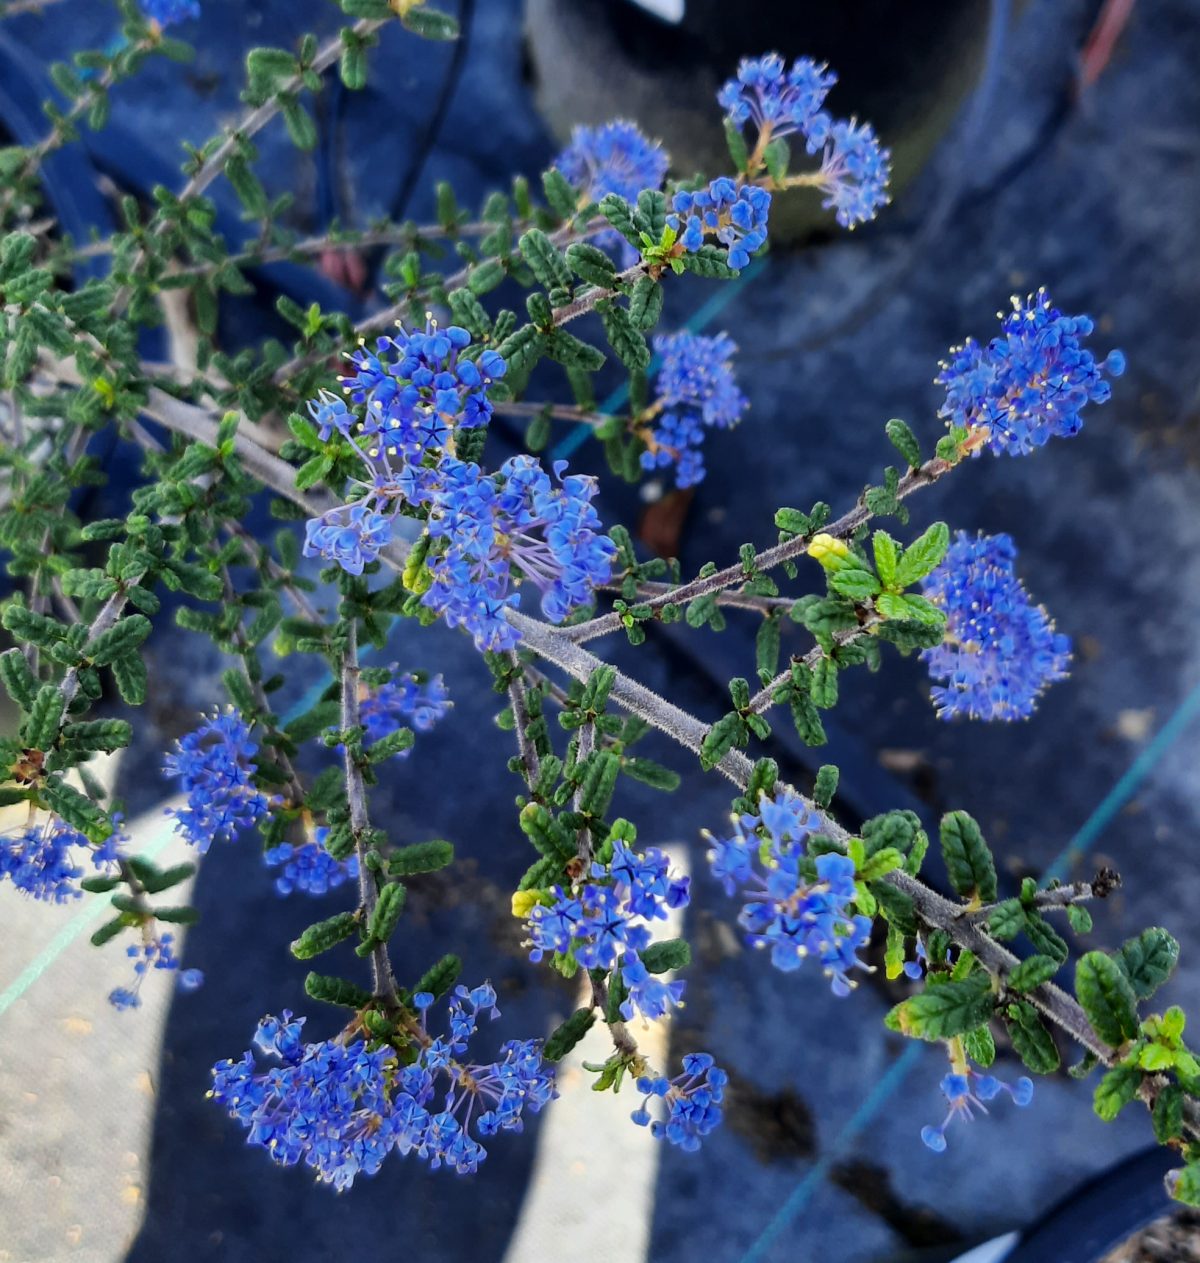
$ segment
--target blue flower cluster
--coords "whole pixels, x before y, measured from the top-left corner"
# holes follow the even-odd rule
[[[451,705],[448,690],[440,674],[425,681],[408,672],[390,679],[382,686],[370,690],[360,704],[360,716],[366,743],[370,744],[380,740],[404,726],[410,726],[418,732],[428,732],[447,713]],[[399,751],[398,757],[406,758],[411,750]],[[394,673],[398,671],[398,664],[393,663],[389,669]]]
[[[810,153],[817,152],[833,121],[821,108],[838,76],[825,65],[808,58],[797,58],[789,71],[779,54],[768,54],[761,57],[741,59],[736,77],[723,84],[717,98],[731,123],[740,128],[752,121],[760,133],[768,129],[774,138],[800,132],[805,137]]]
[[[199,0],[139,0],[143,14],[149,20],[155,22],[162,28],[190,19],[200,18],[201,10]]]
[[[749,944],[771,951],[772,964],[785,972],[797,969],[808,955],[818,959],[831,979],[834,995],[846,996],[854,985],[846,975],[854,967],[867,968],[856,955],[869,941],[871,918],[847,911],[855,896],[854,863],[844,855],[829,852],[808,860],[805,844],[808,836],[821,830],[823,821],[792,791],[783,791],[775,797],[762,796],[757,815],[734,816],[734,835],[726,840],[715,839],[709,854],[712,871],[730,895],[738,892],[747,899],[738,918]],[[815,881],[805,876],[803,868],[815,865]]]
[[[361,575],[365,566],[376,560],[391,538],[391,519],[362,501],[338,507],[317,518],[308,520],[303,551],[305,556],[320,556],[339,565],[350,574]]]
[[[669,164],[669,158],[659,143],[648,138],[630,121],[616,120],[599,127],[578,126],[574,128],[570,145],[552,163],[572,185],[581,190],[585,202],[597,202],[611,192],[633,203],[644,189],[661,189]]]
[[[283,1065],[260,1074],[253,1051],[238,1060],[217,1063],[211,1096],[248,1130],[247,1143],[263,1147],[281,1166],[306,1162],[320,1179],[344,1190],[359,1174],[373,1175],[393,1148],[403,1155],[414,1151],[435,1169],[445,1164],[460,1173],[473,1172],[487,1155],[478,1138],[522,1129],[524,1111],[538,1112],[555,1094],[552,1070],[543,1063],[539,1041],[510,1041],[502,1046],[497,1060],[484,1065],[461,1060],[484,1012],[498,1018],[495,991],[486,984],[472,990],[459,986],[450,1003],[448,1033],[435,1038],[428,1034],[426,1017],[435,997],[424,992],[412,998],[420,1017],[419,1053],[413,1063],[401,1066],[393,1048],[339,1039],[305,1044],[300,1031],[304,1022],[285,1010],[281,1018],[264,1017],[253,1042],[262,1053],[278,1057]],[[430,1111],[441,1079],[446,1094],[438,1111]]]
[[[267,867],[281,870],[274,883],[280,896],[287,896],[297,890],[315,896],[320,896],[358,877],[358,858],[352,854],[345,860],[336,859],[323,847],[329,828],[317,828],[315,839],[297,846],[287,843],[265,850],[263,858]]]
[[[120,1011],[140,1007],[141,1003],[140,990],[142,982],[150,969],[169,971],[179,970],[180,962],[174,951],[174,934],[170,932],[153,935],[144,930],[145,937],[141,946],[133,945],[126,948],[126,955],[134,961],[135,980],[133,986],[115,988],[108,997],[110,1003]],[[187,991],[196,990],[203,982],[203,973],[198,968],[178,972],[178,982],[181,989]]]
[[[426,514],[428,534],[435,544],[422,601],[454,626],[465,626],[481,649],[511,649],[519,639],[503,615],[521,600],[513,585],[524,577],[542,592],[542,612],[555,623],[591,600],[594,587],[609,580],[616,549],[604,535],[591,501],[597,492],[594,478],[564,475],[565,462],[555,463],[553,481],[533,456],[511,457],[494,476],[450,454],[452,429],[479,427],[492,414],[486,388],[507,370],[503,358],[489,350],[474,361],[463,354],[471,340],[466,330],[453,326],[441,330],[431,318],[424,331],[381,340],[375,354],[360,348],[351,358],[358,372],[342,379],[350,399],[365,410],[365,421],[328,392],[309,406],[321,436],[343,435],[366,466],[366,477],[353,480],[357,499],[307,523],[305,555],[320,555],[359,575],[390,541],[393,515],[403,503]]]
[[[362,1040],[346,1043],[334,1039],[306,1045],[300,1036],[304,1018],[294,1020],[286,1009],[281,1018],[267,1017],[259,1025],[253,1043],[262,1053],[279,1057],[283,1065],[259,1074],[253,1051],[247,1051],[239,1061],[223,1061],[214,1066],[211,1097],[248,1130],[247,1144],[263,1147],[277,1164],[293,1165],[302,1160],[316,1171],[317,1178],[344,1190],[358,1174],[374,1175],[397,1138],[389,1090],[389,1072],[395,1065],[395,1052],[387,1047],[371,1051]]]
[[[493,411],[486,389],[506,373],[506,362],[495,351],[485,350],[476,359],[463,354],[471,342],[468,331],[455,325],[442,328],[430,316],[424,328],[379,338],[373,351],[362,345],[348,357],[354,371],[340,378],[345,394],[364,411],[363,419],[328,391],[307,405],[322,441],[329,441],[335,432],[348,440],[365,467],[365,478],[352,480],[360,495],[353,503],[340,506],[307,523],[304,555],[330,559],[352,574],[360,574],[390,542],[394,508],[401,498],[419,504],[437,473],[426,465],[427,456],[436,461],[443,453],[454,427],[475,428],[486,423]]]
[[[821,188],[825,194],[822,204],[826,209],[834,209],[837,223],[848,229],[872,220],[889,201],[890,151],[882,148],[870,124],[849,119],[835,121],[829,131],[819,172]]]
[[[943,1122],[937,1127],[926,1125],[921,1132],[921,1139],[926,1146],[938,1153],[944,1152],[947,1147],[944,1131],[957,1118],[972,1122],[974,1107],[987,1114],[984,1102],[991,1101],[1002,1092],[1007,1092],[1018,1107],[1025,1107],[1031,1103],[1034,1090],[1033,1082],[1026,1076],[1019,1077],[1015,1085],[1008,1085],[990,1074],[982,1074],[968,1067],[964,1073],[952,1072],[942,1078],[940,1088],[949,1103],[949,1110]]]
[[[1124,355],[1115,349],[1100,363],[1081,341],[1093,332],[1093,321],[1086,315],[1066,316],[1052,306],[1043,288],[1023,302],[1014,295],[1011,312],[1002,316],[1002,334],[983,347],[970,338],[961,346],[952,348],[935,381],[946,388],[946,401],[938,413],[953,425],[984,428],[993,454],[1026,455],[1053,437],[1073,437],[1082,427],[1081,411],[1089,403],[1105,403],[1112,393],[1104,374],[1119,377],[1125,369]]]
[[[766,243],[771,194],[765,189],[754,185],[739,185],[730,177],[717,177],[704,189],[677,192],[672,199],[673,212],[667,215],[667,224],[679,234],[679,241],[688,253],[698,252],[708,236],[713,236],[726,247],[726,264],[737,272],[748,264],[752,255]]]
[[[790,71],[777,53],[742,61],[736,78],[728,81],[717,96],[729,122],[740,129],[752,121],[758,130],[760,147],[767,137],[776,138],[799,132],[809,154],[823,154],[816,181],[826,195],[823,206],[835,210],[836,221],[847,229],[872,219],[888,200],[887,188],[890,176],[890,152],[881,146],[870,124],[859,124],[853,119],[835,119],[821,107],[838,78],[827,66],[804,57],[795,61]]]
[[[61,903],[82,896],[76,881],[85,873],[75,860],[74,848],[89,848],[88,839],[55,817],[51,817],[43,824],[31,824],[19,833],[0,836],[0,879],[8,878],[19,891],[39,901]]]
[[[428,564],[433,581],[421,601],[442,615],[450,626],[464,626],[479,648],[497,652],[515,647],[519,636],[503,616],[506,609],[518,606],[520,598],[513,581],[513,570],[540,590],[542,613],[555,624],[564,620],[574,609],[591,603],[594,588],[610,580],[617,549],[607,537],[600,534],[601,523],[591,502],[597,491],[595,478],[577,475],[564,477],[566,462],[554,463],[556,485],[534,457],[520,454],[507,460],[495,476],[483,475],[478,466],[445,456],[438,469],[439,487],[429,495],[428,533],[443,548]]]
[[[677,485],[682,489],[699,483],[706,474],[701,449],[706,427],[726,429],[738,425],[749,404],[736,383],[731,359],[738,348],[726,333],[706,336],[683,331],[672,335],[658,335],[654,340],[654,349],[660,363],[656,381],[656,396],[650,411],[656,416],[648,441],[648,447],[639,460],[646,471],[675,465]]]
[[[713,1059],[709,1054],[695,1053],[683,1057],[683,1073],[672,1079],[661,1076],[646,1076],[638,1079],[637,1088],[645,1097],[641,1107],[630,1116],[640,1126],[650,1126],[652,1134],[687,1151],[699,1150],[702,1137],[713,1131],[721,1123],[722,1113],[720,1106],[728,1079],[727,1073],[716,1067]],[[647,1106],[652,1099],[662,1100],[667,1108],[667,1121],[653,1120]]]
[[[656,848],[636,853],[622,839],[615,840],[610,863],[592,862],[589,880],[570,890],[555,885],[545,894],[549,902],[535,904],[529,915],[531,959],[539,962],[547,952],[569,957],[585,968],[610,970],[618,965],[628,994],[621,1006],[622,1015],[631,1020],[637,1013],[647,1019],[659,1018],[681,1003],[685,985],[682,981],[664,982],[650,973],[638,955],[651,943],[651,933],[645,922],[667,918],[669,909],[686,907],[689,901],[689,879],[671,876],[668,856]]]
[[[610,192],[634,203],[642,190],[661,188],[669,165],[669,158],[658,143],[644,136],[634,124],[619,119],[600,127],[577,126],[573,131],[571,143],[552,163],[572,185],[581,190],[584,202],[598,202]],[[627,267],[636,259],[636,251],[617,231],[610,229],[596,235],[595,240],[600,247],[618,249]]]
[[[176,829],[203,854],[215,840],[229,840],[267,814],[270,802],[254,784],[256,744],[251,738],[250,727],[235,709],[215,714],[176,743],[176,751],[165,756],[164,775],[180,779],[187,796],[187,806],[170,812],[176,817]]]
[[[1071,649],[1070,638],[1057,632],[1045,608],[1033,604],[1015,572],[1016,546],[1007,534],[974,537],[959,531],[939,566],[922,583],[923,595],[947,614],[946,636],[942,644],[922,652],[932,680],[944,682],[931,690],[939,714],[948,720],[960,714],[976,719],[1009,721],[1029,717],[1046,685],[1066,677]]]
[[[363,345],[347,357],[355,371],[340,377],[342,387],[355,403],[366,407],[366,417],[359,432],[413,462],[430,450],[443,447],[452,427],[473,428],[485,424],[493,413],[487,393],[488,385],[506,375],[506,362],[495,350],[484,350],[477,359],[463,354],[472,342],[468,330],[453,325],[442,328],[429,316],[423,330],[404,331],[377,339],[373,353]],[[335,406],[338,400],[325,397],[309,407],[320,427],[323,405],[327,422],[340,429],[347,423]]]

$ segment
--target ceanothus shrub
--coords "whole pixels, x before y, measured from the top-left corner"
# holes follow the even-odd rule
[[[599,1022],[612,1039],[593,1086],[624,1092],[632,1122],[689,1151],[720,1125],[727,1075],[702,1048],[653,1066],[637,1042],[645,1021],[669,1020],[686,997],[689,945],[657,931],[693,894],[660,847],[666,815],[630,822],[615,810],[628,777],[670,793],[683,775],[635,752],[652,728],[735,787],[730,820],[712,823],[702,881],[725,889],[731,921],[766,969],[820,971],[849,1005],[878,939],[886,975],[908,990],[886,1020],[900,1034],[945,1045],[947,1115],[920,1136],[936,1152],[954,1148],[950,1124],[1001,1098],[1034,1109],[1032,1079],[993,1074],[997,1027],[1032,1074],[1058,1070],[1054,1026],[1083,1048],[1078,1074],[1099,1070],[1094,1108],[1105,1119],[1140,1097],[1161,1142],[1182,1151],[1175,1194],[1200,1202],[1200,1067],[1184,1042],[1184,1014],[1141,1009],[1173,970],[1179,949],[1165,929],[1149,928],[1115,952],[1071,950],[1112,881],[1037,884],[1002,899],[994,859],[975,821],[962,809],[943,816],[938,838],[952,896],[922,879],[930,839],[911,812],[887,812],[850,831],[836,820],[837,768],[822,767],[810,795],[785,782],[763,748],[781,722],[818,747],[843,673],[917,653],[928,667],[933,705],[947,722],[1030,722],[1039,696],[1070,673],[1071,639],[1025,589],[1014,536],[975,537],[939,523],[909,538],[905,500],[946,476],[986,479],[991,457],[1032,458],[1049,440],[1074,437],[1124,368],[1119,352],[1097,353],[1087,316],[1063,314],[1044,291],[1015,301],[991,336],[950,350],[938,371],[945,429],[930,455],[902,420],[885,425],[900,461],[838,517],[824,504],[775,512],[778,542],[684,577],[676,563],[639,557],[628,530],[601,517],[595,476],[538,457],[556,422],[587,426],[615,478],[700,483],[708,454],[733,462],[748,408],[730,335],[659,329],[664,289],[682,272],[720,284],[769,246],[772,197],[807,188],[846,230],[873,219],[888,202],[889,155],[868,123],[835,116],[831,68],[769,55],[743,62],[718,95],[731,159],[726,170],[676,183],[663,147],[625,121],[579,130],[536,187],[520,177],[471,215],[440,185],[437,224],[386,223],[306,240],[281,224],[285,192],[260,183],[254,135],[279,117],[301,149],[317,139],[305,101],[335,62],[347,88],[361,89],[380,28],[399,22],[418,37],[454,38],[454,21],[417,0],[340,0],[351,23],[329,37],[249,53],[246,117],[186,158],[183,181],[145,206],[127,198],[120,230],[86,248],[55,234],[40,182],[42,159],[106,117],[108,94],[151,56],[187,57],[174,33],[206,18],[196,0],[122,0],[123,38],[56,73],[71,100],[36,146],[0,152],[4,506],[0,526],[11,584],[2,620],[15,645],[0,657],[0,680],[22,715],[18,734],[0,739],[1,801],[28,814],[0,843],[0,880],[44,903],[103,897],[112,909],[93,941],[123,945],[133,977],[109,998],[128,1011],[160,974],[197,987],[197,971],[179,972],[176,926],[196,918],[169,896],[194,866],[163,869],[136,853],[88,759],[129,745],[134,714],[152,687],[142,652],[167,592],[184,594],[175,622],[227,654],[225,693],[161,759],[162,777],[183,795],[172,825],[193,848],[263,846],[262,880],[285,898],[343,897],[345,909],[310,925],[289,947],[305,963],[346,942],[364,962],[361,977],[309,972],[310,1015],[271,1012],[213,1069],[212,1100],[269,1157],[343,1190],[397,1154],[473,1174],[493,1137],[553,1104],[556,1064]],[[361,663],[360,645],[384,646],[396,619],[458,628],[473,640],[507,701],[492,745],[520,782],[513,827],[496,842],[533,848],[512,902],[531,961],[574,980],[587,1000],[551,1034],[509,1029],[486,978],[460,983],[454,944],[419,977],[397,979],[389,944],[403,929],[410,877],[454,866],[451,842],[406,842],[370,813],[373,786],[417,773],[420,740],[452,706],[456,681]],[[214,340],[221,295],[247,292],[255,265],[356,248],[386,245],[389,306],[363,319],[278,299],[295,338],[230,352]],[[715,723],[696,718],[591,652],[603,636],[639,645],[656,621],[720,631],[730,617],[755,628],[755,654]],[[141,479],[124,518],[80,520],[73,492],[102,478],[87,445],[115,431],[142,449]],[[138,331],[162,321],[156,293],[165,284],[187,288],[200,330],[195,367],[176,372],[138,357]],[[333,680],[298,715],[282,719],[273,702],[287,658],[322,662]],[[225,179],[258,232],[233,252],[217,230],[208,190]],[[628,376],[628,408],[598,412],[592,378],[612,358]],[[524,451],[498,461],[487,443],[495,415],[524,421]],[[241,526],[253,497],[266,495],[281,527],[267,540]],[[560,375],[573,404],[530,398],[537,387]],[[783,659],[780,629],[792,623],[810,647]],[[106,261],[98,277],[67,283],[82,256]]]

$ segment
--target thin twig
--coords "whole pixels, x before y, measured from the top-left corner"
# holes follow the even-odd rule
[[[378,890],[374,873],[367,862],[369,822],[366,803],[366,793],[362,770],[352,749],[354,743],[347,739],[344,743],[344,771],[351,826],[357,856],[360,897],[365,923],[369,925],[378,900]],[[341,676],[341,715],[343,732],[347,734],[360,726],[359,701],[359,667],[357,649],[357,625],[355,616],[347,617]],[[399,1008],[399,998],[386,943],[378,943],[371,952],[374,994],[391,1008]]]

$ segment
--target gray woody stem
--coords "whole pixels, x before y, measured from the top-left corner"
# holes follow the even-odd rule
[[[378,900],[378,891],[374,873],[367,863],[367,835],[369,828],[365,786],[361,769],[352,748],[355,743],[348,740],[344,743],[344,772],[350,815],[350,824],[357,854],[360,897],[365,922],[369,924]],[[360,723],[358,690],[360,671],[357,652],[357,626],[355,617],[351,614],[346,620],[346,637],[343,658],[341,687],[342,729],[347,731],[358,728]],[[380,943],[372,951],[371,958],[375,997],[385,1000],[391,1009],[399,1006],[396,984],[386,944]]]

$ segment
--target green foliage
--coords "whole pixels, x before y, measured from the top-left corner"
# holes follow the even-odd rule
[[[1004,1014],[1006,1026],[1015,1051],[1027,1067],[1035,1073],[1044,1074],[1053,1073],[1061,1064],[1059,1054],[1049,1031],[1032,1005],[1023,1001],[1017,1001],[1007,1006]]]
[[[547,1039],[543,1048],[543,1057],[550,1062],[558,1062],[572,1050],[584,1037],[595,1022],[595,1011],[591,1008],[582,1008],[575,1011],[553,1031]]]
[[[358,917],[353,912],[341,912],[308,927],[290,946],[291,953],[299,960],[308,960],[330,949],[356,933],[359,925]]]
[[[1097,1035],[1108,1044],[1119,1047],[1138,1033],[1138,1023],[1135,993],[1125,973],[1113,959],[1101,952],[1093,951],[1082,956],[1076,965],[1075,982],[1076,996]]]
[[[889,1023],[905,1034],[931,1041],[946,1039],[971,1031],[986,1023],[995,1010],[995,999],[988,977],[982,973],[959,981],[935,981],[928,975],[926,989],[898,1005],[889,1016]]]
[[[994,902],[997,894],[997,881],[994,860],[977,824],[971,816],[962,810],[943,815],[939,832],[942,852],[951,884],[957,893],[968,899],[976,898],[985,903]]]
[[[388,858],[387,864],[390,875],[394,877],[405,877],[441,870],[454,862],[454,848],[451,842],[436,840],[405,846],[395,851]]]
[[[336,977],[311,972],[306,975],[304,987],[307,995],[315,1000],[352,1009],[362,1009],[371,1003],[372,997],[370,993],[352,982]]]
[[[1125,943],[1114,957],[1137,999],[1147,999],[1168,980],[1178,962],[1179,945],[1171,935],[1161,928],[1150,928]]]

